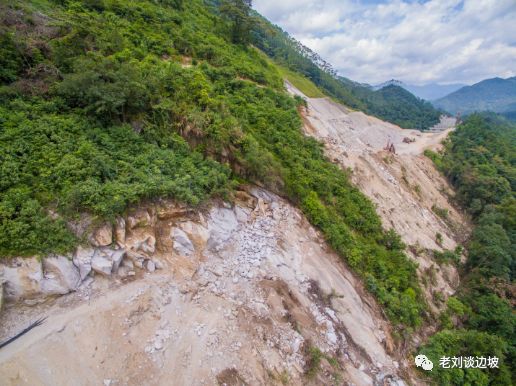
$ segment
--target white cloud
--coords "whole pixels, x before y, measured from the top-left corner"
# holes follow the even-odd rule
[[[473,83],[486,78],[497,76],[507,77],[516,75],[516,0],[430,0],[426,1],[404,0],[379,0],[375,2],[359,0],[254,0],[254,8],[330,62],[342,75],[361,82],[379,83],[392,78],[415,84],[435,82],[442,83],[462,82]]]

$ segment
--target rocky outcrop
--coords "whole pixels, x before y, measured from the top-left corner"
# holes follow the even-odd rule
[[[77,249],[73,258],[73,263],[79,270],[81,280],[83,280],[88,276],[92,269],[91,261],[96,251],[92,248],[84,248],[80,246]]]
[[[325,155],[343,168],[352,170],[351,180],[375,205],[385,229],[393,228],[408,246],[407,253],[418,265],[418,272],[427,301],[436,316],[447,303],[441,300],[453,294],[458,285],[458,273],[453,265],[441,265],[433,259],[433,251],[452,250],[459,244],[465,242],[469,228],[467,218],[452,205],[453,191],[428,158],[423,155],[425,148],[436,148],[449,132],[425,133],[414,130],[407,130],[357,111],[353,111],[327,98],[307,98],[290,84],[286,84],[289,91],[306,99],[308,107],[303,111],[305,133],[316,138],[325,144]],[[445,219],[436,213],[435,208],[439,208],[446,213]]]
[[[49,350],[48,342],[29,335],[31,352],[46,352],[48,369],[65,365],[74,374],[79,365],[92,369],[87,382],[94,384],[101,383],[107,375],[121,384],[132,384],[144,374],[154,374],[149,384],[193,384],[212,383],[230,367],[248,384],[276,384],[280,374],[287,374],[292,384],[303,384],[310,351],[317,349],[340,365],[334,368],[323,360],[321,371],[315,375],[314,384],[332,384],[334,373],[349,384],[362,385],[380,384],[403,385],[400,374],[405,365],[396,358],[396,348],[389,337],[389,328],[375,302],[336,256],[326,247],[323,239],[299,211],[280,198],[261,189],[251,188],[246,192],[238,192],[234,203],[214,203],[208,210],[195,212],[165,201],[139,207],[122,219],[116,221],[115,230],[117,249],[106,247],[78,248],[74,255],[73,266],[79,279],[84,281],[73,296],[80,304],[60,319],[59,325],[74,325],[52,335],[54,340],[63,342],[64,352]],[[38,372],[25,357],[23,349],[18,356],[0,363],[0,371],[9,375],[13,369],[37,378]],[[65,383],[77,381],[70,374]],[[104,363],[102,371],[96,370],[99,363]],[[88,303],[80,306],[82,299],[88,299]],[[50,320],[43,329],[54,325]],[[75,360],[80,355],[86,362]],[[90,347],[99,347],[95,354]]]
[[[173,228],[171,233],[171,237],[173,240],[173,245],[174,251],[181,255],[188,256],[194,254],[194,248],[193,244],[186,234],[182,229],[178,228]]]
[[[79,271],[68,257],[62,256],[51,256],[40,260],[37,258],[18,258],[0,265],[0,280],[4,281],[5,296],[7,301],[15,302],[18,301],[23,301],[27,304],[34,304],[34,301],[44,301],[47,296],[63,295],[76,290],[81,282],[81,279]]]
[[[109,224],[104,224],[95,230],[92,234],[90,238],[90,242],[93,246],[98,247],[104,247],[110,245],[113,241],[113,227]]]
[[[81,279],[79,271],[68,257],[62,256],[57,256],[53,257],[48,257],[43,260],[43,265],[44,279],[42,282],[42,292],[48,294],[63,295],[68,293],[77,289],[81,282]]]

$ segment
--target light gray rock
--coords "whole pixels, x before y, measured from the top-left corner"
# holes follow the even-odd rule
[[[98,253],[96,253],[92,259],[91,264],[91,266],[92,270],[98,273],[106,276],[110,276],[112,272],[113,266],[113,261],[109,258],[107,258]]]
[[[191,241],[186,233],[182,229],[178,228],[173,228],[171,232],[171,237],[173,240],[173,247],[175,251],[180,255],[184,256],[188,256],[192,255],[195,249]]]
[[[43,279],[43,271],[41,262],[37,258],[33,257],[34,258],[18,258],[9,260],[8,264],[0,264],[0,281],[4,281],[4,295],[6,301],[16,301],[28,299],[33,299],[41,295],[41,286]]]
[[[151,260],[148,260],[146,263],[146,269],[150,272],[154,272],[156,269],[155,263]]]
[[[76,250],[75,254],[73,258],[73,263],[79,270],[81,280],[84,280],[91,271],[92,267],[91,262],[96,250],[92,248],[84,248],[80,246]]]
[[[117,272],[126,254],[126,252],[124,249],[114,250],[111,256],[111,259],[113,263],[112,272],[115,273]]]
[[[78,268],[74,265],[70,259],[64,256],[56,256],[54,257],[48,257],[43,259],[43,266],[44,278],[42,282],[41,289],[44,294],[53,295],[63,295],[76,290],[81,282],[81,277]]]
[[[247,222],[249,217],[250,211],[249,209],[245,209],[239,206],[236,206],[234,210],[235,211],[235,215],[238,222],[242,222],[243,223]]]
[[[230,238],[233,232],[238,226],[238,222],[235,214],[233,210],[225,208],[215,207],[210,212],[211,221],[209,226],[210,236],[207,243],[207,247],[212,250],[217,249],[222,244]]]
[[[160,260],[156,259],[154,259],[152,260],[155,266],[155,269],[159,269],[159,270],[163,269],[163,264]]]

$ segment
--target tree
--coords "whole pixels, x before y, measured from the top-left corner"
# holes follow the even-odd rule
[[[225,0],[221,2],[220,10],[224,18],[230,21],[231,29],[231,38],[234,43],[239,44],[248,45],[250,38],[250,31],[254,23],[254,19],[250,14],[252,2],[251,0]]]

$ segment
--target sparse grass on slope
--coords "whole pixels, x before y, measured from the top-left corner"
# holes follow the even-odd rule
[[[277,65],[278,70],[282,77],[289,81],[291,83],[305,95],[310,98],[322,98],[326,95],[311,81],[307,78],[299,74],[289,70],[283,66]]]

